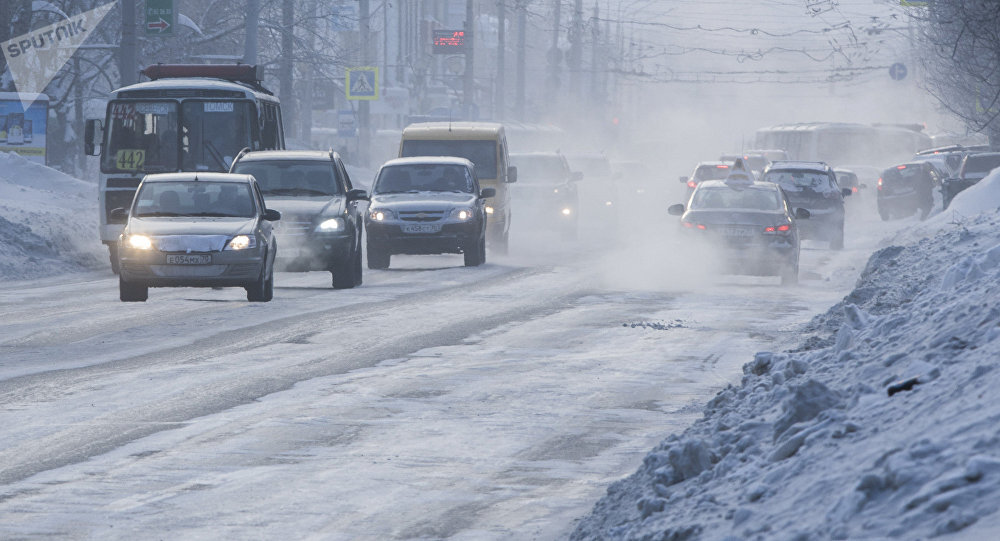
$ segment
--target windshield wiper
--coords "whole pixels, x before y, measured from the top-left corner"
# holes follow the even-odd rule
[[[187,214],[187,216],[204,217],[244,217],[242,216],[229,213],[211,212],[199,212]]]

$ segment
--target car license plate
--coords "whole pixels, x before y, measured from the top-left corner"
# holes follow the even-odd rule
[[[166,256],[166,260],[167,264],[192,265],[203,265],[211,263],[211,255],[199,254],[194,255],[188,254],[171,254]]]
[[[753,235],[753,231],[749,228],[741,227],[728,227],[724,230],[726,236],[730,237],[739,238],[744,238],[749,237]]]
[[[412,224],[408,225],[403,225],[401,230],[405,233],[436,233],[440,231],[441,226],[438,224]]]

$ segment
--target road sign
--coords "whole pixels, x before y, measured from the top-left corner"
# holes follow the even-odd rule
[[[379,84],[377,67],[357,67],[346,69],[346,96],[348,100],[377,100],[379,96],[378,91]]]
[[[146,0],[145,19],[145,24],[146,34],[159,36],[172,35],[174,26],[176,21],[176,13],[174,5],[174,0]]]
[[[897,62],[890,66],[889,71],[890,77],[894,80],[900,81],[904,79],[907,75],[908,71],[905,65]]]

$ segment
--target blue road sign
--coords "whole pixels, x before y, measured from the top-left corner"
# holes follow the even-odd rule
[[[890,66],[889,71],[890,77],[894,80],[900,81],[904,79],[907,75],[907,69],[905,65],[897,62]]]
[[[348,100],[378,100],[378,88],[379,84],[377,67],[357,67],[346,69],[346,96]]]

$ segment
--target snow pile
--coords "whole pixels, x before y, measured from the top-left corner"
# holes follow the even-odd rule
[[[944,214],[907,234],[908,242],[880,249],[870,259],[855,288],[842,302],[814,319],[799,350],[780,353],[759,352],[744,368],[742,384],[722,390],[705,408],[704,417],[680,435],[670,436],[647,455],[637,473],[610,486],[589,516],[581,520],[571,539],[701,540],[926,538],[949,534],[962,539],[1000,539],[1000,520],[991,516],[1000,509],[1000,401],[993,400],[1000,383],[1000,305],[994,302],[1000,283],[1000,175],[995,173],[954,200],[954,212],[965,215],[989,211],[958,222]]]
[[[35,278],[85,270],[106,265],[106,249],[100,244],[98,228],[97,191],[95,184],[85,182],[28,160],[14,153],[0,152],[0,277],[10,280]]]

